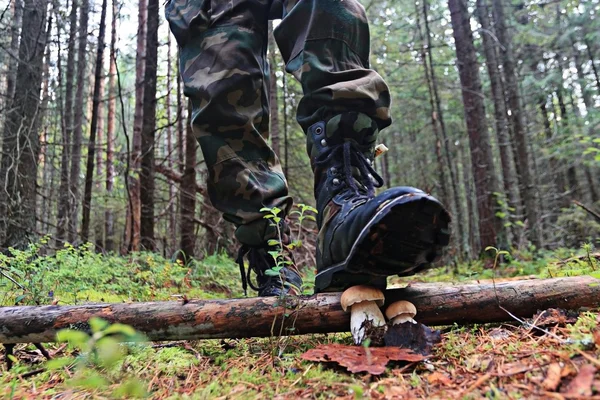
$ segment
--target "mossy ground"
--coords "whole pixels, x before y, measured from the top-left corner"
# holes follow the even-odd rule
[[[301,361],[300,354],[322,343],[352,343],[348,334],[311,335],[301,337],[134,344],[109,368],[94,364],[82,369],[73,364],[87,356],[69,346],[59,343],[45,345],[54,357],[73,361],[60,366],[48,365],[32,345],[17,345],[15,353],[18,361],[10,372],[0,365],[0,396],[7,398],[104,398],[129,397],[202,399],[209,398],[441,398],[581,398],[600,394],[600,377],[597,373],[588,384],[582,371],[600,367],[600,339],[598,309],[582,312],[575,323],[547,328],[551,334],[545,334],[518,323],[462,327],[456,326],[442,327],[443,339],[428,362],[390,365],[386,373],[377,377],[364,374],[353,375],[335,366]],[[40,248],[33,248],[28,252],[21,252],[2,260],[4,274],[12,277],[21,287],[0,276],[0,304],[79,304],[87,302],[109,302],[166,300],[182,294],[190,298],[228,298],[242,295],[237,266],[226,256],[212,256],[186,267],[155,255],[142,254],[126,257],[96,255],[89,250],[68,248],[51,257],[39,256]],[[393,285],[411,281],[475,281],[494,277],[596,275],[600,263],[585,250],[562,250],[551,253],[520,252],[509,257],[493,271],[488,261],[438,268],[417,277],[390,280]],[[558,381],[552,381],[552,371],[559,371]]]

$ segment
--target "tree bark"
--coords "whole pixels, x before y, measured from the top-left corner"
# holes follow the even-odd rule
[[[490,80],[494,111],[497,138],[498,142],[503,175],[504,190],[507,195],[508,205],[504,212],[510,213],[507,208],[514,208],[516,216],[521,215],[520,197],[517,172],[515,167],[506,109],[501,72],[498,67],[496,44],[492,36],[493,34],[489,16],[489,7],[486,0],[477,0],[477,15],[482,28],[482,37],[487,69]],[[516,227],[514,215],[507,219]],[[518,233],[515,229],[515,236],[518,237]]]
[[[102,74],[106,20],[106,16],[107,0],[102,0],[100,23],[99,29],[96,60],[94,76],[95,77],[94,86],[90,130],[90,134],[89,138],[85,181],[82,222],[81,235],[83,243],[88,242],[89,236],[91,206],[95,156],[96,146],[96,139],[99,115],[99,106],[101,99],[100,94],[101,82],[103,78],[103,72]]]
[[[77,242],[77,221],[80,197],[80,182],[81,160],[84,115],[86,103],[84,100],[84,94],[86,74],[86,57],[89,7],[89,0],[82,0],[80,11],[77,62],[77,83],[75,101],[73,105],[75,110],[73,136],[70,163],[71,161],[69,190],[71,196],[68,238],[71,243]]]
[[[165,101],[167,124],[165,139],[166,155],[166,161],[168,168],[172,170],[174,166],[173,157],[173,136],[171,103],[172,81],[172,68],[171,45],[170,34],[167,41],[167,92]],[[170,249],[175,249],[177,241],[176,226],[176,211],[177,197],[176,188],[173,182],[169,182],[169,197],[167,210],[168,220],[167,232],[168,232],[167,242]]]
[[[107,143],[106,148],[106,189],[105,212],[105,226],[104,230],[105,244],[105,251],[110,252],[115,250],[114,235],[114,215],[111,207],[108,203],[113,195],[115,171],[113,157],[114,150],[115,128],[116,118],[115,118],[117,90],[116,89],[116,56],[117,22],[118,17],[117,4],[117,0],[112,0],[112,7],[111,37],[110,50],[110,60],[108,90],[108,97],[107,124],[106,139]]]
[[[12,22],[10,32],[10,51],[13,53],[9,55],[8,62],[6,80],[6,88],[5,97],[6,105],[5,109],[9,109],[15,92],[15,86],[17,70],[17,57],[19,50],[19,37],[23,11],[23,4],[22,0],[15,0],[11,2],[13,9]]]
[[[147,15],[147,0],[139,0],[138,7],[138,26],[136,47],[137,51],[136,56],[135,104],[133,134],[132,143],[131,166],[133,173],[130,178],[130,182],[131,210],[129,210],[132,218],[128,218],[128,223],[132,223],[128,230],[127,242],[130,251],[138,251],[140,248],[140,224],[141,210],[140,187],[140,175],[142,149],[141,149],[143,122],[145,78]]]
[[[455,204],[456,212],[462,214],[466,213],[466,209],[460,199],[460,194],[458,188],[458,180],[454,168],[455,163],[451,161],[450,142],[446,128],[443,109],[441,103],[441,98],[439,94],[437,80],[433,60],[431,34],[429,23],[428,12],[429,9],[428,0],[423,0],[423,9],[424,21],[427,44],[427,54],[431,76],[431,87],[435,101],[436,119],[439,123],[446,163],[449,173],[452,192],[452,197]],[[471,252],[468,242],[468,236],[463,228],[460,224],[455,223],[457,234],[461,241],[461,249],[468,258]],[[423,63],[427,64],[425,59]]]
[[[180,233],[181,239],[180,246],[181,250],[179,259],[187,263],[195,254],[195,244],[196,240],[194,223],[196,203],[196,172],[195,168],[196,164],[196,150],[197,146],[196,139],[191,124],[188,123],[186,129],[186,141],[185,146],[186,150],[185,167],[184,173],[181,180],[180,191]],[[191,103],[188,103],[188,121],[191,121]]]
[[[341,293],[324,293],[308,297],[262,297],[226,300],[203,300],[137,303],[93,304],[74,306],[28,306],[0,308],[0,344],[52,342],[56,340],[56,332],[62,329],[76,329],[89,331],[88,320],[93,317],[100,317],[112,323],[118,322],[129,325],[153,341],[257,337],[277,336],[283,319],[284,324],[281,332],[285,335],[340,332],[349,331],[349,314],[341,309],[340,301]],[[500,322],[514,320],[499,305],[517,317],[524,318],[533,316],[537,311],[555,307],[559,304],[562,309],[575,309],[600,306],[600,280],[587,276],[578,277],[500,282],[494,284],[414,284],[402,289],[392,289],[385,292],[386,303],[383,308],[395,301],[404,300],[413,302],[419,311],[415,320],[428,325],[444,325]]]
[[[0,234],[5,235],[1,248],[6,249],[10,247],[24,249],[33,239],[36,229],[36,187],[37,169],[40,144],[38,125],[44,54],[46,45],[45,36],[47,0],[24,0],[22,31],[18,56],[19,60],[15,84],[16,90],[4,128],[2,146],[2,158],[0,166]]]
[[[474,177],[479,226],[479,242],[475,250],[475,254],[489,246],[497,246],[496,219],[495,215],[496,201],[493,194],[497,191],[496,176],[491,149],[485,109],[479,72],[479,65],[473,41],[473,36],[470,24],[470,19],[466,0],[448,0],[451,15],[451,19],[455,41],[458,67],[462,89],[462,95],[464,106],[464,113],[470,142],[472,172]]]
[[[157,58],[158,46],[159,0],[149,0],[147,10],[146,54],[144,80],[144,103],[141,138],[141,152],[140,195],[141,212],[140,217],[140,243],[144,250],[153,251],[156,247],[154,233],[154,163],[156,112]]]
[[[70,197],[69,188],[70,176],[71,144],[73,129],[73,89],[75,76],[75,46],[77,30],[77,22],[78,0],[72,0],[71,10],[69,20],[69,35],[67,49],[66,77],[64,110],[62,122],[62,148],[60,174],[60,181],[57,217],[56,246],[59,248],[63,245],[69,224],[69,219],[70,215],[69,210]]]
[[[505,88],[507,93],[513,132],[516,143],[517,157],[522,187],[521,192],[525,206],[525,212],[531,232],[530,239],[539,249],[543,244],[542,228],[539,219],[535,188],[535,180],[531,173],[528,146],[528,139],[525,128],[524,117],[516,72],[516,66],[512,46],[512,39],[507,29],[503,0],[492,0],[496,32],[501,45],[502,63],[506,83]]]

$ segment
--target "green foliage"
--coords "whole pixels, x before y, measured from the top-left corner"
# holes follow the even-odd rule
[[[586,212],[579,207],[574,205],[568,208],[563,209],[556,223],[556,228],[557,235],[562,242],[561,244],[566,247],[578,247],[583,243],[588,242],[600,244],[600,224],[596,221]]]
[[[124,359],[134,343],[145,341],[144,336],[138,333],[130,326],[118,323],[110,324],[101,318],[93,317],[88,323],[92,334],[76,330],[69,329],[58,331],[57,336],[57,341],[67,343],[77,356],[70,356],[51,360],[47,362],[47,369],[57,371],[75,368],[75,375],[68,380],[67,384],[74,387],[91,390],[106,389],[112,384],[118,383],[113,393],[115,397],[138,398],[146,396],[145,387],[136,377],[124,377],[120,374],[114,374],[118,363]]]
[[[223,255],[213,255],[201,261],[193,260],[187,267],[177,260],[169,260],[152,253],[136,253],[125,257],[95,254],[90,245],[75,248],[69,244],[52,255],[44,255],[44,239],[24,250],[11,249],[8,255],[0,254],[0,305],[71,304],[79,304],[87,302],[117,302],[139,300],[168,300],[171,296],[186,293],[189,297],[220,298],[241,294],[238,272],[232,260]]]

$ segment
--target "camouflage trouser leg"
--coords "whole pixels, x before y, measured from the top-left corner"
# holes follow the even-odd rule
[[[166,15],[180,49],[180,67],[185,93],[192,101],[192,124],[205,158],[209,174],[208,191],[213,205],[224,213],[225,219],[237,224],[236,236],[243,244],[258,245],[272,235],[260,209],[276,206],[287,212],[292,203],[279,162],[267,143],[269,120],[268,96],[267,29],[269,17],[284,18],[276,30],[276,38],[289,71],[302,82],[304,97],[298,108],[298,120],[304,129],[315,122],[346,114],[353,120],[358,112],[368,115],[373,131],[389,125],[389,91],[380,76],[368,69],[369,39],[368,26],[362,6],[355,0],[170,0],[166,7]]]

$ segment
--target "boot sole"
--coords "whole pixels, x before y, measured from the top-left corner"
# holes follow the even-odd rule
[[[386,289],[387,277],[392,275],[405,276],[413,275],[426,269],[441,256],[443,248],[448,245],[450,238],[449,226],[450,217],[440,202],[425,193],[411,193],[395,199],[380,210],[371,220],[359,235],[345,260],[317,274],[315,281],[315,293],[324,292],[342,291],[349,287],[360,284],[374,286],[382,289]]]

